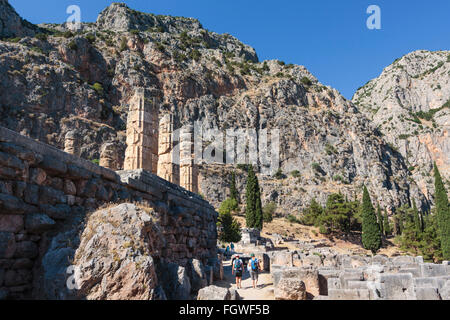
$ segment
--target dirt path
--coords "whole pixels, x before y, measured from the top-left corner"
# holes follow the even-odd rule
[[[252,282],[249,273],[245,272],[243,276],[242,285],[242,289],[237,290],[239,294],[243,300],[274,300],[272,277],[271,277],[270,273],[261,273],[259,276],[258,286],[256,290],[252,288]],[[232,274],[231,264],[230,260],[222,262],[224,263],[224,280],[215,283],[217,286],[236,289],[235,278]]]

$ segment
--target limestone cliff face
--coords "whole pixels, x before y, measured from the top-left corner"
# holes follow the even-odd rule
[[[416,51],[397,60],[385,69],[379,77],[371,81],[357,91],[353,99],[354,103],[368,116],[384,135],[384,139],[396,147],[405,159],[414,179],[419,185],[423,193],[429,197],[434,191],[432,172],[433,162],[437,163],[444,178],[450,180],[450,140],[449,136],[450,122],[450,51],[431,52],[427,51]]]
[[[7,0],[0,0],[0,38],[17,37],[26,36],[30,36],[34,35],[38,28],[27,21],[21,18]]]
[[[359,194],[362,184],[367,184],[373,195],[383,206],[391,208],[409,203],[414,199],[424,207],[429,204],[415,183],[402,156],[391,148],[375,126],[349,101],[344,98],[335,89],[322,85],[304,66],[286,65],[279,60],[259,62],[255,50],[227,34],[220,35],[204,29],[196,19],[152,15],[134,11],[122,4],[113,4],[100,14],[96,23],[83,24],[80,32],[70,34],[64,25],[40,25],[49,34],[47,39],[26,37],[18,41],[0,41],[0,123],[14,130],[64,149],[66,133],[76,130],[80,157],[92,160],[100,159],[101,146],[108,143],[116,144],[118,152],[124,152],[127,115],[130,101],[137,87],[143,87],[160,101],[160,119],[170,113],[176,128],[202,120],[206,128],[235,129],[281,129],[280,159],[282,171],[287,175],[297,170],[296,178],[276,180],[271,177],[261,177],[264,199],[275,201],[287,212],[297,211],[315,197],[324,202],[328,193],[341,191],[350,197]],[[227,195],[228,184],[226,177],[202,170],[199,192],[215,204]]]

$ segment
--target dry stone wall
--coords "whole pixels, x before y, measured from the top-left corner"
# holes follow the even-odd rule
[[[160,258],[184,266],[192,259],[198,259],[206,265],[208,260],[216,258],[216,245],[217,235],[216,228],[217,214],[212,206],[200,197],[166,181],[144,170],[115,172],[99,166],[18,134],[0,126],[0,298],[44,297],[41,288],[43,279],[54,279],[54,277],[67,277],[63,268],[67,263],[76,249],[76,237],[87,213],[107,203],[142,202],[155,209],[160,216],[161,228],[166,240]],[[60,265],[53,265],[61,261]]]

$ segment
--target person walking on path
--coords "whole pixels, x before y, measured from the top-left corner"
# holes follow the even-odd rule
[[[235,275],[236,279],[236,283],[237,289],[242,289],[242,278],[244,270],[243,263],[244,262],[240,259],[239,255],[236,255],[232,265],[232,274]]]
[[[255,289],[257,288],[259,272],[262,271],[259,259],[256,258],[254,253],[251,254],[251,259],[249,260],[248,267],[253,285],[254,290]]]
[[[235,247],[233,243],[230,244],[231,252],[233,255],[234,253],[234,249]]]

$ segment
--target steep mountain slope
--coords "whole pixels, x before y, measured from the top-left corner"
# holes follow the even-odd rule
[[[379,77],[371,81],[357,91],[353,99],[354,103],[377,125],[387,141],[396,147],[406,160],[409,168],[424,194],[429,198],[434,191],[432,175],[433,162],[436,162],[450,187],[450,140],[449,136],[450,118],[450,51],[431,52],[427,51],[416,51],[397,60],[391,65],[387,67]]]
[[[26,36],[34,36],[35,32],[39,31],[37,27],[25,20],[20,17],[14,9],[8,2],[8,0],[0,0],[0,38],[6,38]]]
[[[0,42],[0,124],[63,149],[65,135],[74,130],[79,140],[82,158],[98,159],[102,143],[114,143],[119,158],[123,160],[128,103],[137,87],[145,87],[148,92],[161,100],[160,115],[172,113],[178,127],[200,119],[208,129],[216,126],[221,129],[253,128],[257,130],[277,128],[281,130],[280,160],[283,172],[298,171],[295,178],[277,179],[261,176],[264,199],[278,202],[284,212],[292,213],[307,205],[314,196],[324,203],[329,193],[340,191],[350,197],[359,196],[363,183],[368,186],[376,199],[384,206],[393,209],[414,199],[425,209],[429,204],[412,179],[402,156],[387,145],[380,133],[358,109],[335,90],[322,84],[302,66],[287,65],[279,61],[259,62],[255,50],[227,34],[221,35],[208,31],[195,19],[152,15],[131,10],[123,4],[113,4],[100,14],[96,23],[83,24],[80,32],[72,33],[63,25],[44,24],[40,26],[47,34]],[[201,193],[215,205],[224,199],[228,191],[228,173],[231,166],[202,166],[201,175]],[[239,170],[241,190],[244,184],[244,173]]]

